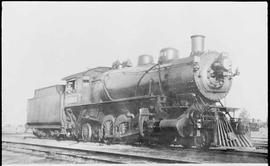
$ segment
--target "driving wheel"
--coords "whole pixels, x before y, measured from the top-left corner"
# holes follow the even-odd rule
[[[114,122],[115,120],[113,116],[109,115],[110,116],[105,117],[103,120],[101,128],[102,134],[102,140],[105,142],[110,142],[110,141],[112,138],[114,134]]]

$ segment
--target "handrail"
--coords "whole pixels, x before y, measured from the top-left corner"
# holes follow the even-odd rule
[[[137,96],[137,91],[141,81],[145,75],[155,67],[159,64],[156,64],[154,65],[144,72],[142,76],[140,78],[136,86],[135,92],[135,96]]]
[[[159,81],[159,86],[161,94],[164,95],[162,87],[161,79],[160,68],[160,63],[156,64],[151,67],[143,73],[143,74],[140,78],[136,86],[135,92],[135,96],[137,96],[137,92],[142,79],[143,79],[145,75],[155,67],[158,66]]]

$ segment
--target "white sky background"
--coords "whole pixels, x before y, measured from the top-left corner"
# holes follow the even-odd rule
[[[89,67],[106,66],[111,66],[113,61],[130,59],[136,65],[138,55],[147,54],[153,55],[156,61],[160,50],[165,47],[173,47],[178,49],[181,57],[189,56],[191,45],[190,36],[194,34],[202,34],[206,36],[205,49],[229,52],[235,67],[238,66],[240,70],[240,76],[234,79],[232,89],[226,100],[227,106],[238,107],[245,107],[250,113],[251,117],[258,118],[265,121],[268,115],[268,109],[267,96],[268,92],[267,71],[268,66],[267,61],[267,3],[186,3],[130,3],[124,3],[56,2],[3,2],[2,7],[2,122],[12,124],[25,124],[27,99],[33,97],[35,89],[56,84],[63,84],[62,78],[68,75],[85,70]]]

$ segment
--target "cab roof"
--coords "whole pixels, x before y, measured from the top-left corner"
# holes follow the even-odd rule
[[[95,72],[100,72],[102,73],[111,69],[110,67],[95,67],[97,68],[92,68],[88,69],[85,71],[77,73],[67,76],[63,78],[62,79],[62,80],[67,81],[75,79],[82,77],[87,73],[92,71]]]

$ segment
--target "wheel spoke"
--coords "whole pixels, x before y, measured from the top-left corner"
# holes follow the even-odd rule
[[[105,137],[108,136],[114,135],[113,134],[113,122],[110,120],[106,120],[108,121],[105,121],[103,125]]]

